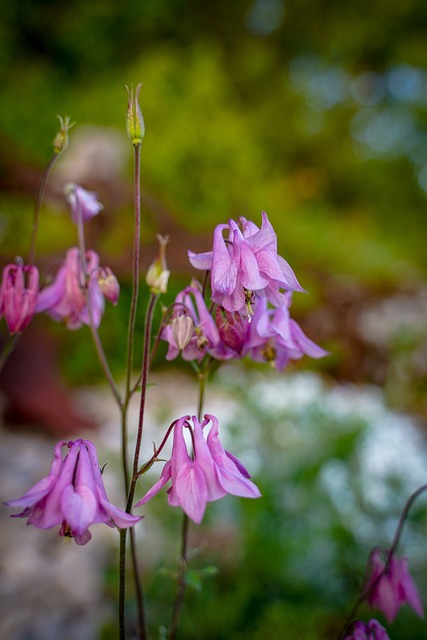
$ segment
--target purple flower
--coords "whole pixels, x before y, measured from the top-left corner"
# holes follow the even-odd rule
[[[99,202],[95,193],[86,190],[80,186],[73,183],[68,183],[64,190],[65,196],[70,206],[72,220],[77,224],[81,221],[85,222],[99,213],[103,209],[103,205]]]
[[[90,325],[90,314],[86,303],[85,288],[87,285],[94,326],[99,327],[104,309],[104,297],[99,283],[104,277],[106,271],[99,267],[99,256],[93,251],[87,251],[86,256],[86,270],[88,274],[88,282],[85,286],[85,279],[82,268],[79,249],[75,247],[68,250],[64,263],[60,268],[53,283],[42,290],[36,309],[37,313],[47,311],[50,316],[56,320],[64,320],[68,329],[79,329],[83,324]],[[116,301],[117,290],[114,285],[114,294],[108,295],[109,299]]]
[[[23,508],[22,512],[11,517],[27,517],[27,524],[32,524],[37,528],[48,529],[61,524],[59,535],[75,538],[76,543],[80,545],[86,544],[92,537],[88,527],[96,523],[104,523],[112,527],[127,528],[133,526],[141,518],[125,512],[111,504],[108,500],[97,458],[96,448],[92,442],[81,439],[68,443],[69,452],[62,460],[62,447],[67,444],[64,440],[55,445],[54,458],[49,475],[41,480],[20,498],[7,502],[7,506]]]
[[[4,267],[0,292],[0,314],[4,316],[10,333],[15,334],[21,332],[27,327],[35,312],[37,303],[39,296],[39,273],[37,268],[33,265],[11,264]]]
[[[353,628],[351,635],[346,636],[345,640],[390,640],[386,630],[382,626],[377,620],[373,619],[367,623],[359,620],[354,623]]]
[[[290,266],[277,252],[277,237],[272,226],[268,220],[267,214],[263,211],[261,228],[243,218],[240,218],[241,229],[234,220],[229,220],[229,224],[221,224],[216,227],[214,232],[213,251],[200,254],[188,253],[191,264],[196,268],[211,271],[211,280],[212,300],[230,312],[241,311],[249,307],[254,292],[265,295],[274,306],[281,306],[284,302],[282,290],[293,291],[304,291],[298,282]],[[223,233],[228,230],[228,239],[224,240]]]
[[[290,316],[289,309],[292,299],[292,294],[288,293],[284,295],[285,303],[281,308],[268,308],[267,298],[260,298],[256,300],[255,312],[250,324],[248,335],[243,351],[243,355],[249,355],[253,360],[263,362],[272,362],[279,371],[283,370],[289,360],[300,359],[304,354],[314,358],[319,358],[329,355],[326,351],[310,340],[304,333],[300,327]]]
[[[217,500],[229,493],[240,497],[257,498],[261,495],[258,489],[249,479],[249,474],[242,464],[233,456],[224,450],[219,439],[218,430],[218,420],[212,415],[206,414],[204,420],[201,424],[196,417],[192,417],[193,427],[188,416],[181,417],[175,424],[172,457],[165,465],[159,480],[135,506],[138,507],[150,500],[168,481],[172,480],[172,485],[168,491],[168,501],[171,506],[180,506],[189,517],[197,524],[201,522],[208,502]],[[193,458],[189,455],[184,437],[184,428],[190,431],[193,447]],[[211,423],[210,431],[206,439],[204,429]]]
[[[197,286],[190,286],[181,291],[176,297],[171,321],[162,332],[162,338],[170,344],[166,358],[171,360],[177,357],[181,349],[177,342],[185,345],[182,349],[182,358],[187,361],[196,360],[200,361],[208,351],[218,345],[219,341],[218,330],[207,308],[202,295]],[[189,323],[185,326],[178,327],[176,320],[183,317],[191,318],[193,324]],[[184,334],[186,328],[191,333],[191,337],[182,342],[179,336]]]
[[[396,616],[401,605],[406,603],[416,612],[419,617],[424,618],[424,612],[423,604],[415,584],[407,568],[408,558],[405,557],[398,559],[393,553],[387,568],[385,571],[387,553],[377,549],[371,555],[370,559],[371,567],[371,574],[366,589],[369,593],[367,601],[371,606],[381,610],[384,614],[388,622],[392,622]]]

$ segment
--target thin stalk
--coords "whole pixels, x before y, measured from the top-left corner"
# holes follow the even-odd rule
[[[131,383],[136,316],[139,288],[140,252],[140,220],[141,216],[140,197],[140,145],[134,145],[134,210],[135,214],[134,227],[134,238],[132,264],[132,291],[128,325],[126,348],[125,375],[125,397],[122,409],[121,438],[121,444],[122,466],[124,479],[125,495],[128,496],[130,478],[127,446],[128,442],[127,413],[130,399],[136,389],[136,385],[131,389]]]
[[[405,504],[401,513],[392,544],[387,553],[387,557],[384,568],[375,581],[368,587],[366,587],[366,583],[369,577],[369,566],[361,589],[361,590],[347,618],[339,637],[339,640],[343,640],[354,618],[356,612],[358,608],[362,603],[370,594],[375,588],[380,580],[387,572],[393,555],[399,543],[403,530],[404,525],[410,508],[417,497],[422,493],[427,490],[427,483],[421,486],[410,495]]]
[[[178,563],[178,568],[177,589],[174,602],[171,624],[168,635],[168,640],[175,640],[178,629],[181,612],[187,584],[186,576],[188,567],[188,548],[189,524],[189,519],[186,513],[183,513],[182,527],[181,532],[181,548]],[[199,391],[197,412],[199,421],[201,421],[203,412],[206,388],[208,369],[198,371],[198,387]]]
[[[141,392],[140,407],[137,436],[134,455],[133,464],[132,476],[129,489],[126,512],[131,513],[132,506],[138,474],[139,459],[143,430],[145,408],[150,354],[150,349],[152,322],[155,306],[159,296],[151,293],[145,319],[143,358],[141,380]]]
[[[94,322],[93,312],[89,293],[90,279],[90,275],[87,271],[85,238],[82,218],[79,216],[77,227],[78,229],[78,238],[81,267],[84,281],[80,283],[84,291],[86,305],[88,309],[89,319],[89,326],[96,351],[102,369],[116,401],[121,410],[123,402],[120,392],[116,384],[110,369],[102,344],[99,334]]]
[[[140,145],[134,145],[134,205],[135,215],[133,256],[132,279],[132,293],[128,327],[126,357],[126,397],[127,401],[132,393],[131,386],[131,381],[133,362],[133,354],[137,304],[138,300],[139,286],[140,254],[141,216],[140,191]]]
[[[43,200],[48,179],[53,168],[60,154],[54,152],[43,172],[36,199],[35,207],[34,211],[30,245],[28,264],[34,264],[36,248],[36,241],[38,228],[39,214]]]
[[[144,342],[141,381],[141,396],[138,428],[134,456],[132,474],[129,487],[126,510],[128,513],[132,513],[132,508],[138,474],[139,457],[142,439],[148,377],[151,334],[153,315],[158,296],[151,293],[146,313],[144,332]],[[142,585],[139,579],[137,558],[136,557],[136,546],[131,541],[131,548],[134,567],[136,595],[138,607],[139,623],[138,636],[139,640],[146,640],[146,627]],[[119,579],[120,583],[119,590],[119,617],[121,633],[124,628],[125,581],[126,547],[126,532],[123,532],[121,540]],[[120,635],[120,640],[124,640],[125,636]]]
[[[4,345],[2,351],[0,355],[0,372],[1,372],[14,348],[19,338],[19,334],[15,334],[14,336],[8,336]]]

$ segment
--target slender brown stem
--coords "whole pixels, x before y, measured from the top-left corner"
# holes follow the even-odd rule
[[[148,305],[145,320],[143,357],[141,381],[141,393],[139,419],[137,435],[133,463],[132,475],[129,489],[127,505],[127,512],[131,513],[132,506],[138,474],[139,458],[142,439],[146,399],[149,364],[149,360],[151,336],[152,320],[156,303],[159,295],[151,294]]]
[[[139,289],[140,249],[141,219],[140,188],[140,145],[134,145],[134,209],[135,213],[134,234],[133,259],[132,274],[132,293],[128,327],[126,358],[126,397],[128,400],[132,393],[131,386],[131,380],[133,364],[133,356],[136,315]]]
[[[139,457],[142,439],[146,398],[149,363],[150,346],[153,315],[158,296],[151,294],[146,313],[144,333],[144,341],[141,383],[141,394],[139,418],[137,436],[134,455],[132,474],[129,487],[126,510],[128,513],[132,513],[132,508],[138,474]],[[131,548],[134,571],[135,584],[139,621],[138,636],[139,640],[146,640],[147,635],[145,617],[143,594],[142,587],[139,576],[139,564],[137,560],[136,549],[134,541],[131,536]],[[120,581],[119,593],[122,594],[119,601],[119,612],[120,628],[124,630],[125,626],[124,615],[125,591],[126,537],[126,532],[121,540],[120,567],[119,571]],[[125,635],[119,637],[124,640]]]

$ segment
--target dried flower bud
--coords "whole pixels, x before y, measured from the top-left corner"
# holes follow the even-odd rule
[[[98,278],[98,284],[102,293],[108,301],[114,305],[116,305],[118,301],[120,290],[120,286],[118,281],[116,277],[112,271],[109,267],[103,267],[99,269]]]
[[[73,127],[75,123],[71,123],[69,118],[67,115],[64,120],[60,115],[57,115],[60,123],[60,128],[54,139],[53,144],[55,154],[60,155],[68,148],[69,142],[68,131]]]
[[[185,348],[189,343],[192,337],[194,328],[194,323],[191,317],[185,315],[181,315],[174,318],[171,325],[172,327],[172,333],[175,344],[177,348],[181,350]]]
[[[128,86],[126,86],[128,94],[128,102],[126,124],[126,128],[128,135],[134,146],[140,145],[145,133],[145,128],[144,121],[138,101],[140,91],[142,84],[138,84],[134,93],[132,84],[130,90]]]
[[[157,257],[150,266],[147,272],[146,279],[146,283],[150,288],[151,292],[155,294],[166,293],[168,281],[171,272],[167,269],[166,258],[166,246],[169,240],[169,236],[156,235],[159,242],[159,251]]]

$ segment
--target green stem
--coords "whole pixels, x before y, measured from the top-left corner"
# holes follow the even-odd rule
[[[53,168],[60,154],[54,152],[43,172],[37,195],[33,218],[30,246],[28,263],[33,265],[35,260],[36,242],[38,228],[39,214],[43,200],[48,179]]]
[[[383,569],[374,582],[368,588],[366,585],[370,575],[369,564],[366,573],[365,578],[363,581],[361,590],[346,620],[342,630],[339,636],[339,640],[343,640],[353,621],[356,611],[362,603],[371,593],[375,588],[381,579],[387,572],[393,555],[399,543],[403,530],[404,525],[408,515],[409,510],[417,497],[427,490],[427,484],[424,484],[412,493],[407,500],[401,513],[392,544],[387,553],[387,558]]]

